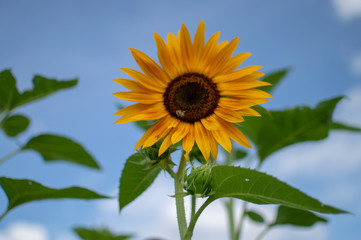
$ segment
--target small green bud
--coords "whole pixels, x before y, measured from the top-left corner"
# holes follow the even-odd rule
[[[207,165],[202,165],[196,168],[192,168],[192,169],[191,173],[187,176],[185,178],[185,190],[191,194],[196,196],[203,197],[207,196],[212,190],[212,185],[211,168],[214,166],[211,164],[205,164]]]

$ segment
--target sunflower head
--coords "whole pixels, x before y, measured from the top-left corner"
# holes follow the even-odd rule
[[[118,78],[113,80],[131,91],[119,92],[113,94],[120,99],[137,102],[118,111],[115,115],[121,116],[115,123],[125,123],[143,120],[157,120],[155,124],[149,128],[137,143],[134,149],[151,146],[164,137],[158,153],[160,155],[166,151],[171,145],[181,141],[186,159],[195,142],[207,161],[212,153],[215,160],[218,154],[218,143],[230,153],[232,147],[231,139],[246,147],[251,148],[250,144],[246,137],[232,124],[244,121],[244,116],[259,116],[261,115],[250,107],[266,102],[272,96],[256,88],[270,84],[256,79],[265,75],[257,71],[262,67],[256,66],[238,68],[243,61],[250,56],[250,53],[233,54],[238,44],[238,38],[218,43],[220,32],[215,33],[206,43],[204,36],[205,28],[204,22],[200,21],[193,42],[184,23],[176,37],[173,33],[168,34],[166,43],[156,32],[154,36],[158,52],[159,64],[141,51],[134,49],[130,50],[141,71],[125,68],[120,69],[133,79]]]

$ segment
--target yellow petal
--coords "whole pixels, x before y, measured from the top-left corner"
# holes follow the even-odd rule
[[[251,53],[245,52],[237,55],[233,56],[223,68],[220,73],[221,74],[226,74],[232,71],[238,67],[241,63],[249,57],[251,56]]]
[[[206,118],[201,119],[201,121],[204,127],[208,130],[217,130],[219,129],[219,125],[217,121],[214,119],[214,115],[212,115]]]
[[[115,96],[120,99],[125,100],[142,103],[149,104],[150,104],[163,101],[163,97],[162,94],[158,93],[146,92],[139,92],[127,91],[125,92],[119,92],[112,94]]]
[[[169,136],[166,136],[161,145],[159,149],[158,156],[158,157],[162,155],[171,145],[172,144],[171,139],[171,137],[174,131],[174,129],[172,129],[172,131],[167,135]]]
[[[226,90],[221,91],[221,95],[224,96],[236,97],[240,98],[244,97],[255,98],[274,98],[270,94],[264,91],[257,89],[247,89],[239,91],[240,90],[234,90],[230,89],[229,91],[228,89]]]
[[[191,127],[191,124],[182,122],[181,122],[177,125],[176,130],[173,134],[171,138],[171,142],[174,144],[175,144],[185,137],[188,133]]]
[[[150,91],[150,89],[148,89],[143,86],[136,81],[135,81],[128,79],[121,78],[117,78],[113,80],[113,81],[129,89],[135,91],[139,91],[143,92]]]
[[[142,146],[144,143],[151,135],[154,131],[154,129],[159,128],[161,126],[163,126],[166,121],[169,120],[170,117],[168,116],[163,118],[158,121],[147,130],[139,140],[136,145],[134,150],[135,150]]]
[[[262,98],[250,98],[252,99],[246,98],[231,98],[221,97],[219,100],[218,105],[224,108],[232,109],[233,110],[237,110],[245,108],[250,107],[264,103],[268,101],[268,99]]]
[[[159,67],[157,63],[144,53],[136,49],[130,48],[130,50],[134,58],[139,66],[145,74],[150,76],[159,84],[163,87],[166,87],[168,82],[171,80],[169,76],[165,73],[163,69]]]
[[[244,81],[240,80],[235,80],[233,81],[225,82],[221,82],[217,84],[217,87],[219,91],[223,91],[230,90],[234,91],[255,88],[263,86],[267,86],[271,85],[270,83],[262,81],[252,80],[248,80]]]
[[[197,145],[202,153],[206,161],[208,161],[210,154],[210,145],[207,132],[205,131],[207,131],[200,122],[195,122],[194,125],[194,132],[195,138]]]
[[[243,108],[245,109],[241,109],[237,111],[237,113],[242,115],[243,116],[252,116],[261,117],[261,116],[258,112],[251,108]]]
[[[211,132],[210,131],[206,131],[208,135],[209,143],[210,141],[211,152],[214,159],[215,160],[217,160],[218,152],[218,144],[216,140],[214,138]]]
[[[217,52],[217,43],[219,38],[220,32],[217,32],[209,39],[205,46],[202,50],[201,55],[198,62],[195,63],[195,70],[198,72],[203,73],[207,75],[207,72],[205,72],[206,66],[208,66],[210,62],[212,62]]]
[[[205,25],[203,20],[201,20],[198,26],[194,39],[193,43],[193,47],[196,59],[195,58],[196,62],[198,60],[205,43]]]
[[[191,125],[188,134],[183,138],[182,143],[183,149],[185,153],[184,156],[185,157],[187,161],[189,161],[188,154],[189,156],[189,152],[192,150],[194,143],[195,140],[194,135],[194,125]]]
[[[242,68],[227,74],[215,76],[213,79],[213,80],[215,83],[232,81],[244,77],[253,73],[262,68],[262,66],[251,66],[243,68]]]
[[[236,127],[231,123],[224,121],[220,120],[222,121],[222,125],[226,133],[227,134],[229,135],[231,139],[235,141],[241,145],[248,148],[252,148],[251,144],[250,143],[243,133]]]
[[[225,121],[235,123],[242,122],[244,121],[244,117],[243,119],[242,115],[235,111],[225,108],[218,106],[216,110],[214,111],[217,116],[225,120]]]
[[[226,131],[220,130],[216,130],[214,131],[210,131],[210,132],[218,143],[223,147],[226,151],[231,152],[232,148],[232,143],[231,145],[230,137],[224,132]]]
[[[165,120],[164,124],[155,128],[151,135],[144,141],[143,148],[151,146],[161,139],[162,138],[167,135],[173,126],[176,127],[176,125],[174,125],[174,119],[170,118],[167,120]],[[179,123],[179,120],[176,122]]]
[[[192,71],[191,67],[193,66],[193,60],[194,56],[192,44],[190,35],[188,30],[184,24],[182,24],[181,30],[180,41],[180,45],[181,53],[184,65],[188,71]]]
[[[162,85],[157,84],[157,81],[154,81],[151,77],[147,76],[140,72],[129,68],[121,68],[122,71],[127,74],[131,77],[136,80],[142,85],[147,88],[157,92],[164,92],[164,87],[160,86]]]
[[[174,69],[167,46],[163,39],[156,33],[154,33],[154,38],[157,46],[158,54],[158,58],[160,63],[164,69],[168,74],[171,79],[174,79],[177,75],[177,73]]]
[[[217,55],[215,58],[215,59],[209,67],[210,68],[208,77],[212,78],[223,69],[225,65],[229,62],[229,60],[237,46],[239,41],[238,36],[231,41],[231,42],[221,49],[221,50]]]
[[[167,37],[167,41],[168,45],[167,46],[170,56],[170,58],[177,74],[177,75],[181,75],[186,72],[185,66],[183,64],[181,56],[180,44],[179,39],[172,34],[173,33],[169,33]]]

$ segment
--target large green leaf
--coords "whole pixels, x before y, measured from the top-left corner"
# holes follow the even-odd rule
[[[80,227],[76,227],[78,228],[74,228],[74,230],[79,237],[84,240],[124,240],[129,239],[133,236],[131,235],[120,235],[112,233],[112,232],[105,228],[101,229],[92,229]]]
[[[27,149],[34,150],[41,154],[44,160],[47,161],[62,160],[97,169],[101,169],[97,163],[89,153],[79,144],[70,139],[63,137],[54,135],[44,134],[35,137],[29,140],[27,144],[21,149],[25,150]]]
[[[283,206],[279,206],[276,220],[271,224],[271,226],[288,224],[296,226],[305,226],[303,227],[311,226],[318,222],[327,222],[327,219],[321,217],[311,212],[303,210],[291,208]]]
[[[16,87],[16,81],[14,77],[9,69],[0,72],[0,111],[6,110],[10,110],[10,108],[14,101],[14,99],[17,99],[20,95]]]
[[[20,133],[27,129],[28,126],[30,122],[30,120],[26,117],[22,115],[16,114],[18,115],[13,115],[4,119],[1,124],[1,127],[8,136],[12,137],[16,136]]]
[[[8,200],[8,206],[6,211],[1,217],[5,216],[9,211],[18,206],[29,202],[41,200],[52,199],[62,199],[66,198],[77,199],[84,199],[88,200],[93,199],[103,199],[108,197],[94,192],[84,188],[78,187],[72,187],[60,189],[55,189],[44,186],[34,181],[27,179],[15,179],[4,177],[0,177],[0,184],[5,192],[7,196]]]
[[[307,106],[299,107],[282,111],[270,111],[270,115],[265,114],[262,118],[247,118],[247,121],[236,125],[246,134],[257,147],[258,154],[261,161],[278,150],[292,144],[307,141],[312,141],[325,139],[327,137],[332,125],[332,115],[335,107],[342,97],[339,97],[321,102],[313,109]]]
[[[344,211],[324,204],[279,180],[264,173],[254,170],[230,166],[214,166],[211,171],[213,182],[214,198],[230,197],[242,199],[257,204],[279,204],[297,209],[310,210],[325,213],[347,213]]]
[[[120,179],[119,194],[119,212],[127,205],[143,193],[153,182],[158,175],[161,170],[161,166],[157,165],[150,166],[143,156],[139,153],[135,153],[128,158],[126,162]]]
[[[11,106],[11,109],[30,102],[40,99],[60,90],[70,88],[76,85],[78,80],[76,79],[71,80],[59,81],[55,79],[50,79],[39,75],[35,75],[33,79],[33,89],[25,91],[16,98],[14,100]]]
[[[273,85],[260,87],[258,88],[260,89],[267,92],[272,92],[274,89],[279,83],[287,74],[290,70],[290,68],[285,68],[285,69],[267,74],[262,80],[263,81],[271,83]]]

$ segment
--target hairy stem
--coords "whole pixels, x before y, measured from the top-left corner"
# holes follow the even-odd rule
[[[176,204],[177,216],[179,231],[181,239],[182,240],[184,239],[185,233],[187,229],[187,224],[186,220],[184,203],[183,188],[183,178],[186,165],[186,161],[183,154],[182,155],[181,160],[179,166],[178,171],[175,175],[174,181],[175,185],[175,194]]]
[[[228,198],[225,203],[226,208],[227,212],[228,219],[229,231],[230,238],[231,240],[235,240],[235,226],[233,210],[233,198]]]

